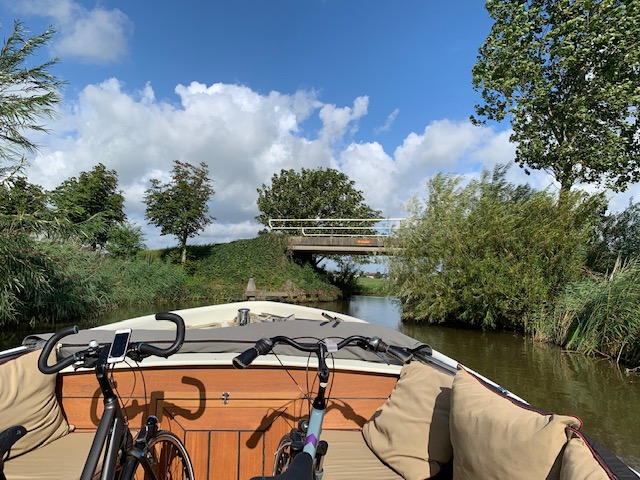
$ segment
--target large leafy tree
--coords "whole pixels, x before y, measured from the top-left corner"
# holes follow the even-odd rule
[[[279,174],[272,175],[270,186],[264,184],[258,190],[258,197],[257,204],[261,213],[255,218],[265,226],[269,226],[269,219],[311,219],[318,218],[322,219],[341,218],[379,218],[380,212],[371,208],[366,204],[362,192],[355,187],[355,182],[349,179],[347,175],[337,170],[328,168],[307,169],[303,168],[299,171],[282,169]]]
[[[323,223],[322,219],[363,219],[380,218],[381,212],[373,209],[367,205],[362,192],[356,188],[355,183],[345,174],[335,169],[327,168],[307,169],[303,168],[299,171],[282,169],[280,173],[272,176],[270,186],[264,184],[258,190],[257,204],[261,213],[255,218],[265,226],[269,226],[269,219],[292,219],[309,220],[308,228],[335,226],[335,222]],[[306,259],[316,266],[326,257],[314,254]],[[350,223],[344,225],[340,233],[349,233],[348,227],[354,225]],[[348,265],[350,260],[336,259],[339,264]],[[352,233],[364,233],[361,229]],[[371,225],[366,223],[358,227]]]
[[[37,53],[38,49],[48,43],[54,34],[54,29],[49,29],[39,35],[30,37],[21,22],[15,21],[12,33],[5,41],[0,53],[0,181],[10,176],[25,163],[24,153],[30,153],[36,150],[36,144],[25,136],[28,131],[46,131],[43,120],[55,116],[55,106],[61,101],[59,92],[63,82],[50,72],[58,59],[53,59],[41,64],[31,65],[26,64],[29,58]]]
[[[146,190],[144,200],[146,206],[146,217],[149,222],[161,229],[161,235],[173,235],[177,237],[181,251],[181,260],[184,265],[186,261],[186,248],[188,238],[194,237],[216,218],[208,216],[208,201],[215,192],[212,186],[207,165],[203,162],[196,166],[175,159],[172,171],[172,178],[169,183],[163,184],[157,179],[152,179],[150,188]]]
[[[5,215],[23,215],[28,214],[41,213],[46,210],[47,194],[39,185],[29,183],[24,176],[15,176],[0,183],[0,214]]]
[[[125,220],[126,216],[124,212],[124,197],[117,187],[118,183],[118,176],[115,170],[107,170],[105,166],[100,163],[88,172],[81,172],[78,178],[73,177],[65,181],[52,192],[51,201],[73,224],[80,224],[98,216],[102,222],[102,226],[90,234],[89,242],[94,250],[98,245],[104,246],[109,238],[110,230]]]
[[[486,7],[495,23],[480,49],[477,62],[473,69],[473,85],[482,95],[483,101],[477,105],[475,122],[510,119],[513,132],[511,140],[517,144],[516,162],[522,166],[550,171],[566,192],[577,182],[602,184],[615,190],[625,190],[627,183],[640,180],[640,122],[638,108],[640,100],[640,3],[636,0],[487,0]]]

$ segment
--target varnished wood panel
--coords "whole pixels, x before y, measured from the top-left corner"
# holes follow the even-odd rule
[[[193,432],[185,432],[185,438],[184,443],[190,455],[194,470],[194,477],[197,479],[203,479],[208,478],[209,470],[210,437],[209,432],[203,431],[197,431]]]
[[[273,463],[273,455],[281,437],[297,424],[299,417],[308,414],[308,403],[303,394],[307,387],[307,373],[302,369],[289,369],[289,374],[282,368],[253,368],[241,371],[228,367],[196,368],[141,369],[115,371],[114,378],[118,391],[126,405],[125,410],[133,428],[137,429],[147,414],[158,415],[162,428],[172,430],[184,441],[193,460],[196,478],[223,479],[244,479],[259,475],[270,475]],[[338,429],[352,429],[361,427],[388,396],[396,383],[396,377],[352,372],[338,372],[332,375],[331,397],[324,423],[325,428]],[[63,374],[59,378],[58,390],[61,394],[61,403],[67,419],[79,429],[91,430],[96,428],[102,413],[102,403],[94,373]],[[310,372],[310,385],[316,372]]]
[[[232,480],[238,478],[240,442],[239,432],[212,432],[210,435],[211,443],[210,441],[209,458],[211,459],[209,465],[208,476],[196,476],[196,478],[201,479],[207,478],[211,480],[218,479],[228,479]]]

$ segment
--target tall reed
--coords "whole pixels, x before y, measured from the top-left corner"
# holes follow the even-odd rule
[[[549,322],[557,325],[563,323],[566,335],[563,341],[557,342],[572,350],[592,355],[601,355],[634,366],[640,366],[640,288],[640,262],[635,258],[625,265],[617,264],[612,273],[605,276],[595,276],[579,282],[571,283],[560,298]]]

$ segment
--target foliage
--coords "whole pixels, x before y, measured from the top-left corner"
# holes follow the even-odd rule
[[[208,201],[214,193],[211,181],[208,177],[208,166],[202,161],[198,167],[175,159],[170,183],[164,185],[157,179],[151,179],[151,188],[146,190],[144,199],[146,206],[146,218],[154,225],[161,228],[161,235],[176,235],[181,249],[181,260],[184,265],[186,261],[186,251],[187,239],[196,235],[212,222],[215,218],[208,216]]]
[[[358,276],[362,273],[361,266],[352,256],[342,256],[337,258],[336,265],[336,272],[333,274],[332,283],[338,287],[343,292],[347,295],[353,294],[358,291]]]
[[[140,227],[127,222],[123,222],[113,226],[109,232],[109,239],[104,247],[111,255],[117,257],[133,257],[139,252],[146,248],[143,240],[144,236]]]
[[[54,59],[38,65],[26,66],[27,59],[35,55],[40,47],[47,45],[55,32],[51,28],[39,35],[29,38],[23,24],[16,20],[12,33],[5,41],[0,53],[0,180],[11,176],[24,162],[23,153],[36,151],[36,145],[24,136],[27,131],[47,131],[40,122],[46,118],[52,118],[55,114],[55,107],[60,101],[59,90],[64,83],[49,72],[58,60]]]
[[[399,296],[405,317],[432,322],[456,322],[487,327],[524,328],[527,317],[537,312],[571,281],[580,278],[590,231],[595,213],[601,208],[601,197],[569,192],[560,203],[548,191],[533,192],[505,182],[506,166],[497,166],[492,175],[486,169],[479,179],[461,187],[462,177],[440,174],[428,182],[428,199],[422,202],[416,198],[410,206],[411,219],[403,225],[393,244],[400,250],[390,259],[389,274],[393,291]]]
[[[105,245],[109,238],[109,232],[112,227],[126,219],[124,211],[124,198],[121,192],[117,190],[118,177],[115,170],[107,170],[105,166],[100,163],[89,172],[81,172],[78,178],[73,177],[65,181],[52,192],[51,199],[54,205],[74,224],[80,224],[98,216],[102,222],[102,227],[92,233],[89,243],[93,249]]]
[[[6,181],[0,184],[0,213],[7,215],[33,214],[34,213],[42,212],[46,209],[47,196],[44,190],[39,185],[31,184],[23,176],[16,176],[6,179]]]
[[[278,174],[274,174],[271,179],[271,186],[263,185],[258,190],[258,207],[261,213],[255,218],[264,225],[268,227],[270,218],[283,219],[380,218],[380,212],[372,209],[365,202],[362,192],[355,188],[355,182],[349,179],[347,175],[335,169],[308,169],[302,168],[300,172],[293,170],[283,170]]]
[[[473,69],[473,86],[482,93],[483,102],[475,106],[479,118],[500,121],[510,116],[513,132],[511,139],[517,146],[516,160],[520,165],[552,172],[564,192],[577,182],[600,183],[617,190],[624,190],[627,184],[639,180],[640,130],[639,110],[640,94],[640,2],[611,0],[488,0],[485,7],[495,22],[490,33],[480,48],[478,60]]]
[[[375,278],[361,277],[357,278],[357,292],[362,295],[383,296],[387,296],[389,293],[389,283],[385,278],[376,276]]]
[[[632,198],[626,209],[620,212],[603,216],[596,229],[588,262],[589,267],[599,272],[604,273],[613,271],[617,262],[627,262],[640,256],[640,203],[634,203]]]
[[[637,287],[640,281],[640,265],[636,259],[623,266],[619,263],[608,276],[596,276],[569,284],[551,312],[545,312],[545,316],[537,321],[533,332],[538,338],[550,341],[585,354],[606,356],[633,366],[640,366],[640,291]]]
[[[355,184],[346,174],[334,169],[308,169],[302,168],[299,172],[291,169],[272,175],[270,187],[264,184],[258,190],[258,207],[261,213],[255,218],[264,225],[269,226],[269,219],[292,219],[307,220],[306,226],[316,232],[325,232],[325,228],[332,232],[337,222],[324,222],[315,219],[361,219],[380,218],[381,212],[373,209],[367,205],[362,192],[356,189]],[[372,233],[367,230],[351,230],[347,227],[355,225],[351,222],[339,227],[339,234],[352,233]],[[316,268],[325,257],[315,254],[308,256],[308,260]],[[346,265],[354,260],[348,257],[331,256],[337,263]],[[357,227],[369,227],[369,222]],[[289,234],[292,230],[281,230]]]
[[[224,244],[190,247],[189,255],[190,259],[187,269],[194,283],[222,286],[233,288],[236,296],[232,300],[241,300],[249,278],[253,278],[258,289],[273,291],[281,291],[285,282],[290,281],[296,289],[325,298],[334,298],[339,295],[339,291],[330,285],[328,279],[308,264],[299,265],[286,256],[287,241],[285,236],[274,234],[267,234],[248,240],[238,240]]]
[[[18,249],[5,257],[10,261],[0,264],[0,280],[4,286],[0,293],[0,324],[16,323],[37,325],[68,322],[75,319],[88,319],[124,304],[150,303],[179,297],[185,276],[180,268],[163,262],[149,262],[143,258],[126,260],[116,259],[97,253],[84,250],[76,245],[36,241],[28,235],[0,237],[0,249],[4,255],[6,248]]]

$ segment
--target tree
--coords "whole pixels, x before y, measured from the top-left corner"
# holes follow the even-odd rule
[[[144,201],[147,206],[145,218],[152,224],[161,228],[161,235],[176,235],[181,251],[181,263],[186,263],[186,251],[187,239],[196,235],[216,218],[208,216],[208,202],[211,196],[215,194],[211,181],[208,177],[208,166],[202,161],[198,167],[175,159],[172,171],[172,181],[164,185],[157,179],[151,179],[151,187],[145,191]]]
[[[24,135],[28,131],[46,131],[45,125],[39,123],[45,118],[53,118],[55,114],[55,105],[60,102],[59,90],[64,83],[49,72],[57,62],[56,58],[42,64],[33,66],[26,66],[27,59],[36,53],[39,48],[47,44],[55,33],[51,28],[37,36],[29,37],[21,22],[15,20],[13,32],[5,42],[0,53],[0,180],[11,176],[25,163],[24,152],[34,152],[37,146]]]
[[[100,216],[103,225],[90,235],[89,242],[94,250],[99,245],[103,247],[109,238],[109,232],[112,227],[126,219],[124,211],[124,198],[121,192],[117,190],[118,176],[115,170],[107,170],[105,166],[100,163],[89,172],[81,172],[78,178],[73,177],[65,181],[52,192],[51,198],[54,205],[69,218],[73,224],[79,224],[88,221],[91,217]]]
[[[553,305],[554,298],[569,282],[581,279],[589,238],[604,201],[601,195],[588,195],[581,191],[566,193],[564,202],[557,202],[557,198],[548,191],[532,192],[522,195],[522,190],[506,181],[506,168],[498,165],[493,172],[483,171],[481,178],[462,185],[463,177],[439,174],[428,181],[428,196],[425,200],[416,199],[409,205],[410,221],[404,222],[398,234],[392,238],[396,254],[390,258],[389,275],[394,293],[400,300],[404,317],[421,321],[475,324],[483,327],[530,328],[529,322],[548,305]]]
[[[334,169],[308,169],[302,168],[300,172],[293,170],[281,170],[280,174],[274,174],[271,179],[271,186],[263,185],[258,190],[258,207],[261,213],[255,218],[264,225],[268,227],[270,218],[306,219],[325,218],[380,218],[380,212],[372,209],[365,202],[362,192],[355,188],[355,184],[346,174]]]
[[[0,214],[9,215],[21,215],[45,212],[46,208],[47,196],[41,186],[29,183],[24,176],[15,176],[8,179],[4,182],[0,183]]]
[[[355,188],[355,183],[346,174],[334,169],[302,169],[298,172],[292,169],[288,170],[282,169],[280,173],[272,175],[270,187],[264,184],[258,190],[257,204],[261,213],[255,218],[264,225],[269,227],[269,219],[311,219],[308,227],[313,228],[322,228],[327,224],[313,219],[357,219],[380,218],[380,211],[374,210],[366,204],[362,192]],[[316,267],[325,257],[311,254],[308,259]],[[338,260],[338,265],[349,265],[348,261]],[[340,233],[350,233],[347,228]],[[366,233],[361,230],[352,232]],[[345,228],[354,224],[345,224]],[[364,226],[371,225],[367,222]]]
[[[137,253],[146,248],[143,240],[144,236],[140,227],[127,222],[123,222],[113,226],[109,232],[109,238],[105,246],[111,255],[118,257],[133,257]]]
[[[594,231],[594,238],[590,247],[588,266],[596,271],[610,273],[614,271],[617,263],[626,264],[640,259],[640,203],[634,202],[632,197],[626,209],[620,212],[614,212],[607,215],[602,215]]]
[[[488,120],[502,121],[509,116],[513,131],[511,140],[517,144],[516,161],[520,166],[551,171],[565,193],[577,182],[602,184],[615,190],[624,190],[627,184],[640,179],[640,121],[638,109],[640,96],[640,2],[620,0],[487,0],[486,7],[495,24],[479,51],[478,60],[472,71],[474,88],[482,93],[483,102],[476,105],[477,118],[471,117],[476,124]]]

